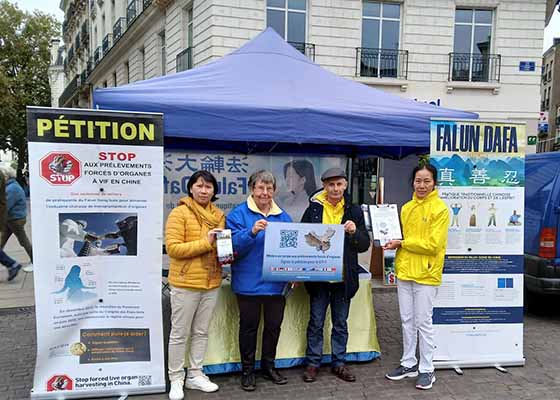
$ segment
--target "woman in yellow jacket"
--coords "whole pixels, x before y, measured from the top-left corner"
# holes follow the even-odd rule
[[[437,180],[437,170],[429,163],[414,168],[412,176],[414,190],[413,199],[404,205],[401,212],[401,220],[404,240],[392,240],[383,247],[387,249],[398,249],[395,262],[398,281],[398,297],[403,336],[403,354],[398,367],[386,375],[387,379],[398,380],[408,377],[417,377],[416,389],[430,389],[435,381],[433,361],[434,345],[434,335],[432,323],[433,304],[441,281],[448,234],[449,214],[446,204],[441,200],[435,187]],[[420,360],[417,366],[416,352],[418,340]]]
[[[218,187],[215,177],[207,171],[198,171],[192,175],[187,184],[188,196],[181,199],[178,206],[171,211],[166,224],[166,247],[170,260],[169,281],[171,288],[171,306],[172,312],[168,356],[168,369],[171,385],[169,400],[182,400],[184,396],[183,387],[209,392],[218,391],[218,387],[203,373],[202,364],[207,348],[209,326],[221,283],[221,267],[218,263],[216,249],[216,233],[225,227],[225,214],[213,204]],[[185,382],[184,359],[186,342],[190,336],[190,341],[188,374]]]

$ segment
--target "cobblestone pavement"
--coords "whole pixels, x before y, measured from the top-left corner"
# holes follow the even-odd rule
[[[384,377],[385,372],[398,364],[401,350],[401,337],[397,311],[396,293],[392,291],[373,292],[382,357],[370,363],[350,365],[357,377],[357,383],[344,383],[330,374],[328,367],[322,368],[317,382],[305,385],[300,378],[302,368],[283,370],[289,380],[288,385],[276,386],[259,378],[256,392],[248,393],[241,390],[238,383],[239,375],[235,374],[216,376],[212,379],[222,388],[212,395],[186,390],[186,399],[265,399],[269,400],[284,399],[388,399],[411,400],[421,399],[442,400],[504,400],[523,399],[560,400],[560,309],[550,311],[545,315],[526,315],[525,326],[525,353],[527,360],[526,367],[513,367],[505,374],[491,368],[479,369],[466,369],[462,377],[449,370],[437,371],[437,381],[432,391],[424,392],[415,389],[413,380],[398,382],[387,381]],[[5,400],[27,399],[31,388],[35,356],[35,317],[33,308],[0,310],[0,399]],[[148,400],[159,400],[168,399],[165,394],[140,396],[131,396],[131,399]],[[164,304],[164,315],[169,315],[168,305]]]

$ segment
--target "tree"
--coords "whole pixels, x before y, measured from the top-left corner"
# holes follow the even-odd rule
[[[51,106],[51,96],[48,78],[48,71],[50,63],[50,40],[54,37],[60,37],[60,25],[53,16],[36,11],[29,13],[21,10],[15,5],[10,3],[6,0],[0,0],[0,149],[14,151],[17,155],[17,168],[19,176],[27,161],[27,137],[26,106]]]

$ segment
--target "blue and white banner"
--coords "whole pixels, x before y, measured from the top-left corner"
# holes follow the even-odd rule
[[[176,207],[180,198],[188,195],[187,190],[187,183],[191,175],[198,170],[205,170],[211,172],[216,178],[218,182],[218,189],[216,205],[226,214],[239,204],[245,201],[249,194],[248,179],[251,174],[262,169],[271,171],[277,180],[277,189],[274,196],[276,203],[289,214],[294,222],[299,222],[305,210],[309,204],[309,198],[321,185],[320,176],[326,170],[333,167],[339,167],[346,170],[347,156],[307,156],[273,155],[246,155],[231,153],[207,153],[179,150],[166,150],[164,164],[164,221],[174,207]]]
[[[344,241],[344,229],[342,225],[299,223],[269,223],[266,230],[263,263],[263,277],[265,281],[342,281]]]
[[[438,187],[440,196],[449,207],[450,219],[448,243],[443,278],[435,303],[433,319],[436,336],[436,349],[434,359],[436,367],[492,366],[499,365],[523,365],[523,262],[524,186],[525,181],[524,162],[526,140],[525,125],[519,123],[458,120],[454,121],[433,119],[431,123],[431,146],[430,161],[438,170]]]

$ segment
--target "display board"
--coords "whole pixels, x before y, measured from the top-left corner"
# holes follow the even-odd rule
[[[525,125],[520,123],[471,120],[459,120],[455,121],[431,120],[431,148],[430,161],[438,170],[438,186],[440,196],[448,206],[450,214],[450,225],[442,285],[439,289],[435,304],[433,318],[436,336],[436,347],[434,359],[436,367],[523,365],[523,273],[524,193]]]
[[[33,247],[37,337],[37,359],[31,398],[36,399],[57,399],[94,397],[163,392],[165,387],[161,298],[163,178],[163,148],[162,115],[71,109],[31,108],[27,109]]]

